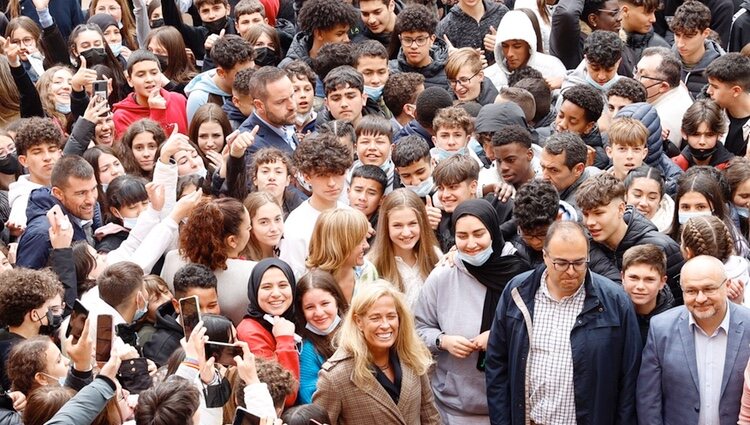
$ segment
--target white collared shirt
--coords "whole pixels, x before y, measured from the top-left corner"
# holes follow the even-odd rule
[[[696,322],[692,314],[689,315],[689,326],[693,333],[696,353],[700,400],[699,425],[720,425],[719,407],[721,396],[721,388],[724,370],[728,332],[729,332],[730,315],[728,305],[726,313],[718,328],[709,337]]]

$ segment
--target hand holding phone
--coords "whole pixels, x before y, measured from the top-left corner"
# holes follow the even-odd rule
[[[232,425],[261,425],[261,418],[251,413],[244,408],[238,407],[236,411],[234,419]]]
[[[72,336],[72,343],[76,344],[81,336],[85,325],[86,319],[88,318],[89,312],[78,299],[76,299],[72,310],[68,327],[66,333],[66,337]]]
[[[194,295],[194,296],[179,299],[180,309],[180,313],[184,334],[186,339],[189,338],[194,329],[200,321],[200,314],[199,301],[198,297]]]
[[[244,353],[241,346],[225,343],[209,341],[205,343],[205,353],[206,359],[213,357],[216,363],[226,366],[237,366],[235,359],[238,355],[241,359]]]
[[[102,314],[97,317],[96,349],[95,350],[97,363],[105,363],[109,361],[112,348],[113,322],[112,315]]]

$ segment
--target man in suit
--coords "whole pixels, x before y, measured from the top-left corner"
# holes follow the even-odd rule
[[[750,311],[727,300],[727,279],[722,262],[713,257],[699,256],[687,261],[682,269],[680,281],[685,304],[654,317],[651,322],[637,384],[636,403],[639,425],[664,424],[736,424],[739,413],[744,379],[743,372],[748,362],[750,339],[750,329],[745,330],[745,322],[750,323]]]

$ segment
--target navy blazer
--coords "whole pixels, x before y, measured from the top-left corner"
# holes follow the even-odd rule
[[[260,128],[255,137],[254,143],[246,150],[246,158],[248,169],[252,162],[252,158],[259,149],[271,147],[276,148],[286,153],[291,157],[294,150],[275,130],[261,120],[254,111],[240,126],[238,130],[241,132],[251,132],[256,125]],[[295,135],[293,139],[296,147],[297,140]]]
[[[674,424],[697,424],[699,419],[700,401],[699,382],[693,333],[689,326],[689,311],[682,305],[652,318],[637,383],[636,404],[639,425]],[[736,424],[738,420],[744,380],[744,371],[750,355],[750,333],[745,328],[745,322],[750,323],[750,310],[728,300],[730,319],[720,399],[719,412],[721,425]]]

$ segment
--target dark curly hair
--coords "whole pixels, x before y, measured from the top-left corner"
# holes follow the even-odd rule
[[[562,92],[563,99],[572,103],[585,110],[585,117],[588,122],[596,122],[601,116],[604,105],[604,101],[600,92],[587,84],[578,84],[580,85],[573,86]]]
[[[348,25],[350,28],[355,26],[359,18],[359,14],[354,7],[343,1],[319,0],[306,0],[299,11],[297,21],[299,29],[309,34],[313,34],[314,30],[327,30],[339,25]]]
[[[618,96],[629,100],[633,103],[647,102],[647,92],[643,84],[633,78],[625,77],[621,77],[610,87],[606,94],[608,99],[611,96]]]
[[[213,271],[206,266],[201,264],[186,264],[177,270],[173,278],[174,293],[176,297],[181,298],[185,296],[189,289],[193,288],[212,289],[216,289],[217,285],[217,279]]]
[[[580,163],[585,164],[587,155],[587,148],[581,137],[571,132],[553,133],[547,140],[543,149],[551,155],[556,155],[565,154],[565,164],[567,168],[571,169]]]
[[[294,60],[284,65],[282,68],[286,71],[289,78],[292,79],[292,76],[298,80],[305,78],[314,87],[316,83],[316,73],[312,70],[308,64],[301,60]]]
[[[303,174],[324,176],[329,175],[340,175],[346,173],[351,166],[353,161],[350,148],[341,143],[336,135],[329,133],[309,134],[302,143],[300,143],[294,153],[294,162],[299,171]]]
[[[298,383],[292,373],[287,370],[274,360],[266,359],[256,356],[255,363],[258,377],[261,382],[266,384],[275,406],[278,409],[283,408],[286,397],[291,394],[296,393],[298,387]],[[239,374],[236,374],[233,386],[234,402],[239,406],[245,407],[244,398],[244,389],[246,385],[243,380],[239,378]]]
[[[523,79],[530,78],[534,78],[545,79],[542,73],[536,69],[526,65],[525,65],[515,70],[508,78],[508,85],[512,87],[517,85],[515,84]]]
[[[49,269],[36,270],[21,268],[6,271],[2,275],[2,285],[0,285],[0,325],[16,327],[22,324],[26,313],[33,309],[39,308],[47,301],[55,296],[63,294],[63,288],[56,274]]]
[[[522,145],[527,148],[531,148],[532,140],[531,135],[527,129],[517,125],[503,125],[494,134],[491,139],[493,147],[497,147],[517,143]]]
[[[319,51],[317,57],[312,59],[312,70],[318,75],[321,80],[325,80],[326,76],[334,69],[340,66],[347,65],[352,65],[354,47],[349,43],[329,43],[322,46]]]
[[[435,34],[437,23],[437,19],[435,15],[430,9],[425,6],[417,4],[411,4],[406,7],[398,14],[397,19],[393,33],[398,36],[404,32],[425,32],[431,35]]]
[[[613,68],[622,57],[623,43],[616,32],[602,30],[598,30],[591,33],[584,42],[584,47],[583,52],[588,63],[594,65],[598,65],[607,68]]]
[[[540,179],[534,179],[523,185],[519,188],[515,196],[513,210],[513,215],[518,225],[521,230],[527,231],[551,225],[555,220],[557,216],[559,207],[559,195],[556,189],[550,182]]]
[[[240,227],[244,218],[245,208],[241,202],[233,198],[220,198],[216,199],[206,199],[194,208],[180,232],[180,253],[191,262],[205,265],[213,271],[220,270],[226,270],[227,253],[230,248],[226,242],[226,238],[231,235],[236,235],[241,231]]]
[[[605,206],[616,199],[625,199],[625,187],[623,183],[613,175],[609,173],[601,173],[593,177],[587,179],[580,185],[575,194],[576,203],[582,211],[586,211]]]
[[[402,113],[404,105],[409,104],[415,104],[418,94],[417,88],[424,85],[425,78],[422,74],[416,73],[400,73],[390,75],[385,84],[383,91],[383,100],[386,106],[396,117]]]
[[[672,32],[690,36],[703,31],[710,27],[712,14],[710,9],[701,2],[693,0],[688,0],[682,4],[677,8],[669,25]]]
[[[35,373],[46,372],[47,368],[47,350],[52,343],[51,339],[46,336],[37,336],[21,342],[14,346],[11,351],[6,364],[6,373],[11,383],[11,389],[15,391],[19,391],[24,394],[28,394],[40,385],[35,380]]]
[[[49,144],[55,146],[59,149],[62,148],[63,135],[59,127],[49,118],[34,117],[23,120],[23,123],[16,133],[15,142],[18,155],[26,155],[28,150],[34,146],[42,144]]]
[[[141,393],[135,411],[135,419],[138,424],[155,424],[192,423],[192,417],[200,406],[200,393],[190,382],[181,377],[172,375],[162,382]]]
[[[216,66],[228,71],[235,67],[238,64],[249,62],[254,60],[254,48],[248,41],[237,35],[228,34],[218,39],[214,45],[210,52],[210,56]]]

